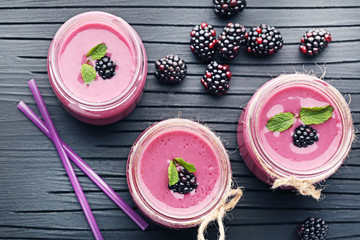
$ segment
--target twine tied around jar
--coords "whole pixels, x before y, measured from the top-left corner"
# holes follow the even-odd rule
[[[219,240],[224,240],[225,238],[225,231],[223,221],[223,219],[228,211],[230,211],[235,208],[236,205],[240,199],[243,195],[243,191],[240,187],[235,189],[229,189],[226,195],[222,198],[218,208],[211,212],[202,222],[199,227],[198,232],[197,240],[205,240],[204,233],[205,232],[208,225],[213,221],[217,220],[217,222],[219,229]]]
[[[277,174],[268,167],[264,162],[260,161],[260,163],[263,168],[267,173],[274,181],[270,189],[274,189],[285,186],[292,187],[298,191],[298,193],[304,196],[310,196],[314,198],[315,200],[319,201],[322,195],[321,194],[322,189],[317,189],[314,184],[317,182],[321,181],[323,179],[308,180],[304,180],[300,179],[295,176],[292,175],[287,177],[282,177]]]
[[[294,176],[288,176],[290,177],[276,179],[273,184],[272,189],[275,189],[282,186],[290,186],[295,188],[301,195],[306,196],[310,196],[317,200],[321,199],[321,193],[322,189],[316,189],[313,182],[308,180],[303,180],[299,179]]]

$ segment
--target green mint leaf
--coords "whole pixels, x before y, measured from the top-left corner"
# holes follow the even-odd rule
[[[88,84],[93,81],[96,77],[96,72],[94,68],[90,65],[86,63],[82,65],[81,70],[81,75],[85,83]]]
[[[175,164],[173,160],[171,160],[171,161],[168,168],[169,185],[170,186],[171,186],[177,183],[179,179],[179,175]]]
[[[292,126],[294,122],[295,118],[294,120],[295,115],[290,112],[283,112],[285,113],[281,113],[277,114],[268,120],[266,127],[271,131],[274,132],[281,132],[286,130]]]
[[[334,109],[332,106],[328,105],[324,107],[320,107],[306,108],[305,107],[301,108],[299,115],[300,115],[300,118],[304,124],[308,125],[313,124],[320,124],[328,120],[332,115],[332,113]]]
[[[89,57],[94,60],[98,60],[105,56],[105,55],[107,51],[107,46],[105,44],[101,43],[94,47],[88,52],[86,56]]]
[[[192,173],[196,171],[196,169],[194,165],[190,163],[188,163],[184,160],[182,159],[184,158],[175,158],[176,163],[177,162],[187,170],[187,171]]]

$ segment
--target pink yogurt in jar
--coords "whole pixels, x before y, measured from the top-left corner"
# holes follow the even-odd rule
[[[119,17],[103,12],[87,12],[78,15],[70,19],[64,24],[60,28],[56,34],[49,48],[48,61],[48,71],[50,82],[55,93],[67,111],[78,119],[87,123],[100,125],[112,123],[121,119],[131,112],[139,101],[142,95],[147,73],[147,62],[146,53],[142,42],[135,30],[127,23]],[[86,55],[91,48],[101,43],[105,44],[107,48],[106,56],[110,57],[113,62],[117,65],[115,69],[115,76],[105,80],[100,77],[97,72],[96,79],[88,84],[85,83],[81,75],[81,66],[88,61]],[[88,64],[95,66],[96,60],[91,60]]]
[[[242,113],[238,124],[238,142],[241,156],[246,164],[253,173],[264,182],[271,184],[275,179],[274,175],[267,174],[269,170],[279,177],[294,176],[303,180],[324,180],[334,173],[342,164],[349,152],[353,138],[353,125],[350,111],[346,102],[339,91],[326,82],[313,76],[301,74],[293,74],[289,75],[283,75],[271,80],[265,84],[255,93]],[[334,110],[331,118],[323,123],[310,126],[316,129],[319,140],[310,146],[300,148],[294,145],[292,137],[296,128],[303,124],[298,116],[290,128],[282,132],[272,132],[267,129],[266,125],[269,119],[280,112],[290,112],[297,116],[302,107],[324,107],[328,105],[332,106]]]
[[[127,177],[130,191],[136,203],[144,214],[154,221],[165,226],[176,228],[184,228],[198,225],[211,211],[217,207],[227,188],[231,182],[231,169],[229,159],[225,149],[221,142],[212,131],[200,124],[189,120],[181,119],[169,119],[158,123],[148,128],[135,142],[129,155],[127,170]],[[169,189],[168,168],[170,160],[180,157],[190,163],[194,164],[196,168],[195,174],[198,185],[198,187],[188,194],[175,193]]]

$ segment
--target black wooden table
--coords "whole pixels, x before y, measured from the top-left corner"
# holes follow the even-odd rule
[[[211,0],[160,0],[156,1],[138,0],[71,0],[53,1],[31,0],[0,0],[0,7],[0,169],[0,239],[92,239],[92,234],[53,144],[15,108],[18,102],[23,99],[35,110],[36,105],[26,83],[32,77],[37,80],[60,136],[122,197],[135,209],[126,182],[125,165],[130,148],[137,136],[150,125],[157,121],[177,116],[180,111],[183,117],[205,122],[220,135],[229,151],[235,180],[246,189],[244,198],[230,214],[231,220],[226,220],[228,239],[296,239],[295,227],[308,216],[321,217],[330,224],[329,239],[360,239],[360,145],[356,141],[345,165],[326,182],[325,199],[320,202],[285,191],[273,191],[249,172],[238,153],[236,138],[237,122],[242,109],[257,88],[270,79],[283,73],[311,71],[320,76],[325,62],[326,72],[325,80],[332,82],[343,94],[351,94],[351,106],[355,127],[359,128],[360,108],[360,1],[356,0],[279,0],[275,1],[248,0],[248,7],[241,14],[230,20],[222,20],[214,14]],[[64,111],[51,89],[47,76],[46,58],[49,45],[57,29],[68,19],[76,14],[91,10],[101,10],[120,16],[132,25],[144,41],[149,61],[149,71],[144,95],[138,107],[127,117],[118,123],[107,126],[91,126],[77,121]],[[189,49],[189,34],[193,26],[205,21],[214,26],[219,34],[228,21],[238,22],[248,27],[264,23],[278,27],[283,36],[285,44],[281,51],[270,58],[259,59],[242,52],[231,65],[233,76],[229,94],[220,98],[215,98],[206,94],[199,82],[206,66],[193,57]],[[164,229],[152,223],[144,233],[82,173],[76,169],[81,183],[105,239],[195,239],[196,229],[176,231]],[[154,77],[154,61],[170,53],[178,54],[188,62],[188,75],[182,85],[172,86],[161,85]],[[304,58],[298,51],[298,42],[303,33],[311,27],[324,27],[332,33],[333,41],[325,52],[313,59]],[[213,226],[208,230],[210,239],[216,239],[217,229]]]

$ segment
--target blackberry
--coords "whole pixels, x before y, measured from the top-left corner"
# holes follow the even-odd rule
[[[283,41],[282,37],[280,33],[275,27],[269,26],[265,24],[256,27],[253,27],[249,32],[249,37],[247,41],[247,51],[252,54],[256,56],[266,56],[275,53],[281,49],[283,45]]]
[[[297,228],[297,232],[301,240],[325,240],[327,235],[328,227],[325,222],[320,218],[311,218],[309,217]]]
[[[230,88],[229,83],[229,82],[231,78],[231,73],[228,65],[221,65],[216,62],[217,61],[212,61],[207,67],[204,75],[202,79],[201,78],[201,83],[209,94],[213,95],[220,96],[226,93],[226,91]]]
[[[230,17],[236,15],[245,8],[247,4],[246,0],[213,0],[214,6],[215,4],[215,9],[214,9],[216,14],[221,16],[224,17]]]
[[[218,41],[216,38],[216,33],[212,26],[207,24],[208,23],[203,23],[200,25],[196,25],[192,30],[190,34],[191,38],[190,43],[191,44],[190,48],[194,55],[201,60],[204,61],[208,62],[209,61],[213,58]]]
[[[234,23],[228,23],[219,37],[219,54],[220,52],[222,58],[231,60],[235,58],[238,54],[239,53],[239,49],[246,44],[246,41],[248,37],[248,34],[244,26],[238,23],[232,24]]]
[[[95,67],[95,68],[98,73],[104,80],[112,78],[115,74],[115,72],[116,64],[107,56],[105,56],[96,62]]]
[[[185,61],[181,59],[178,55],[174,55],[170,54],[155,62],[155,69],[156,67],[155,76],[163,83],[180,83],[185,77],[187,71],[187,67]]]
[[[328,46],[328,43],[330,43],[332,39],[331,34],[324,29],[311,29],[306,32],[301,39],[301,43],[299,48],[300,52],[306,55],[307,56],[313,56],[318,54]]]
[[[193,173],[189,173],[186,169],[182,169],[179,173],[179,181],[175,184],[171,186],[169,186],[169,189],[175,192],[181,193],[182,194],[186,194],[192,191],[197,188],[198,184],[197,184],[195,175]]]
[[[313,144],[319,140],[317,133],[317,131],[313,128],[307,125],[300,125],[300,126],[296,128],[294,133],[292,137],[293,139],[293,144],[299,148],[306,147]]]

